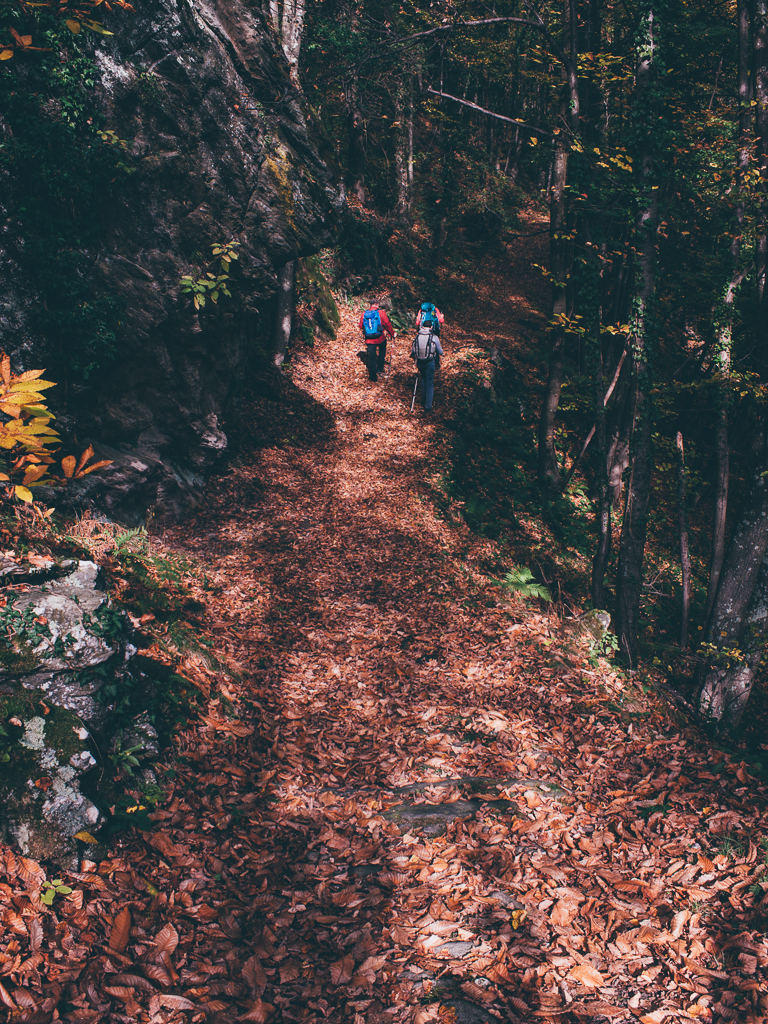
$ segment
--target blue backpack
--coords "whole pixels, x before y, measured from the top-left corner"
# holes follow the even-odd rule
[[[382,333],[381,320],[379,309],[365,311],[363,318],[363,330],[366,338],[379,336]]]
[[[436,307],[431,303],[423,303],[421,306],[421,325],[426,326],[436,326],[438,322]]]

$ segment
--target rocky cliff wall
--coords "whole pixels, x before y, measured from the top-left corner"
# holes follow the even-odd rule
[[[88,214],[73,197],[73,217],[93,216],[99,222],[87,245],[79,247],[76,273],[86,278],[86,302],[108,299],[118,311],[111,358],[96,362],[87,379],[67,369],[67,342],[37,314],[52,301],[29,263],[29,223],[24,214],[25,183],[5,166],[4,224],[0,236],[0,282],[6,301],[0,305],[2,344],[22,369],[45,365],[69,378],[52,395],[61,425],[115,461],[108,470],[89,478],[84,496],[122,519],[140,518],[150,506],[161,512],[175,512],[196,501],[208,470],[225,455],[237,422],[237,404],[256,339],[269,331],[263,321],[276,285],[276,269],[287,261],[331,245],[339,202],[332,172],[320,156],[303,97],[291,86],[286,61],[258,3],[252,0],[135,0],[133,12],[117,14],[105,22],[116,35],[102,42],[77,40],[77,45],[95,65],[94,103],[102,129],[113,132],[124,152],[119,181],[105,188]],[[204,270],[214,243],[238,241],[239,260],[233,265],[231,294],[196,314],[189,295],[180,294],[180,278]],[[66,113],[66,91],[49,105],[51,131]],[[64,49],[61,63],[76,59]],[[1,123],[6,139],[14,132]]]

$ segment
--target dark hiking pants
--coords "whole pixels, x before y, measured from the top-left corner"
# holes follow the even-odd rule
[[[386,339],[383,338],[367,341],[367,365],[369,374],[369,378],[372,382],[377,380],[377,374],[383,370],[386,354]]]

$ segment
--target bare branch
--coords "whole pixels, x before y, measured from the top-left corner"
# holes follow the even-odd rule
[[[428,87],[425,91],[430,94],[451,100],[475,110],[485,115],[510,123],[517,125],[534,134],[550,138],[552,137],[552,133],[542,129],[535,128],[527,124],[523,121],[505,116],[485,109],[476,104]]]
[[[468,21],[456,21],[393,40],[392,44],[404,42],[442,32],[451,31],[457,27],[470,27],[500,23],[513,23],[536,28],[542,30],[542,24],[528,19],[510,16]]]

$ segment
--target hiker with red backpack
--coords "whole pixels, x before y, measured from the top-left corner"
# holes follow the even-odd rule
[[[385,363],[387,343],[385,333],[394,339],[394,329],[385,311],[379,308],[379,304],[375,302],[360,316],[359,326],[364,335],[366,343],[366,363],[371,383],[377,381],[378,373],[382,371]]]
[[[423,406],[426,413],[431,411],[433,402],[435,370],[439,365],[439,358],[444,354],[439,338],[439,327],[440,321],[436,315],[431,316],[425,308],[428,304],[424,304],[419,312],[417,334],[412,345],[411,358],[415,359],[417,368],[423,385]]]

